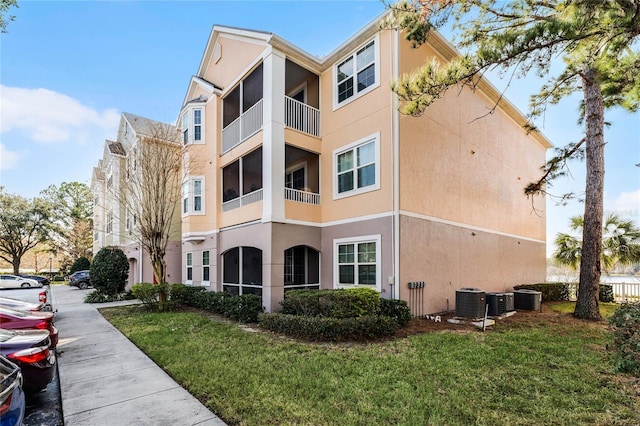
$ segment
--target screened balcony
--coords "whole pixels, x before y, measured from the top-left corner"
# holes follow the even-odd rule
[[[263,200],[262,163],[262,148],[260,147],[223,168],[223,196],[222,211],[224,212]]]
[[[319,76],[311,72],[291,61],[287,59],[285,67],[285,126],[316,137],[320,136],[319,87]]]
[[[286,145],[285,150],[285,199],[291,201],[308,204],[320,205],[319,182],[319,155],[290,145]]]

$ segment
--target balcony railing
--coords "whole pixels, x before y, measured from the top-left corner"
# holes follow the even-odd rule
[[[312,106],[303,103],[287,96],[285,96],[285,122],[286,126],[313,136],[320,137],[320,111]]]
[[[285,199],[297,202],[309,204],[320,205],[320,194],[315,193],[307,191],[300,190],[289,188],[285,188]]]
[[[223,203],[222,204],[222,211],[224,212],[238,208],[242,206],[254,203],[263,200],[263,189],[260,189]]]
[[[263,125],[263,101],[262,99],[255,104],[222,130],[222,152],[225,153],[241,143],[260,130]]]

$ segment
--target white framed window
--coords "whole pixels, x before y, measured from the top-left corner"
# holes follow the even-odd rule
[[[204,144],[204,108],[200,107],[188,107],[183,113],[181,117],[181,121],[182,141],[183,145],[192,144]]]
[[[334,199],[336,199],[371,191],[376,190],[380,188],[380,166],[379,168],[380,160],[379,133],[377,133],[352,143],[333,152],[334,162]]]
[[[187,179],[182,186],[182,215],[190,215],[194,214],[199,215],[204,214],[204,177],[198,176],[200,177],[192,177]]]
[[[374,39],[367,42],[347,57],[339,61],[334,67],[333,73],[334,79],[334,109],[335,109],[367,93],[380,85],[379,56],[379,37],[376,35]]]
[[[202,252],[202,283],[200,283],[204,286],[208,286],[210,282],[210,251],[207,250]]]
[[[106,229],[106,233],[110,235],[113,231],[113,211],[111,210],[110,209],[107,213]]]
[[[189,252],[190,253],[186,253],[186,284],[192,284],[193,280],[193,253]]]
[[[350,238],[338,239],[334,240],[334,287],[339,288],[368,287],[381,291],[381,237],[380,234]]]
[[[301,190],[307,187],[306,160],[305,162],[299,163],[285,170],[285,187],[287,188]]]

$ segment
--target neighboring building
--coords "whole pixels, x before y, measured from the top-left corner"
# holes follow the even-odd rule
[[[94,196],[94,239],[93,252],[97,253],[100,248],[108,246],[117,246],[123,249],[129,261],[129,285],[142,282],[155,282],[148,253],[143,249],[140,238],[137,232],[139,225],[137,200],[141,197],[132,194],[133,191],[139,192],[141,163],[140,153],[143,145],[151,139],[165,138],[163,142],[175,145],[176,156],[180,154],[180,143],[176,140],[178,133],[177,129],[169,124],[161,123],[128,113],[123,113],[120,122],[116,141],[106,140],[103,157],[94,168],[91,184],[91,189]],[[174,200],[172,207],[176,211],[174,215],[165,259],[167,266],[167,274],[166,278],[168,282],[181,282],[181,222],[178,200]],[[174,135],[173,140],[166,135]],[[159,135],[156,129],[162,129]]]
[[[491,291],[505,291],[517,284],[545,280],[545,199],[535,198],[535,210],[522,191],[527,182],[537,180],[550,144],[540,133],[523,131],[524,116],[484,80],[476,90],[451,90],[419,118],[399,115],[396,97],[389,88],[393,80],[434,58],[446,62],[458,53],[435,31],[426,44],[416,50],[395,30],[379,30],[377,19],[322,59],[311,55],[274,34],[214,25],[196,75],[191,78],[177,125],[183,135],[182,282],[234,294],[259,293],[267,310],[277,310],[286,290],[297,288],[348,288],[358,286],[376,289],[384,297],[408,300],[414,312],[431,313],[454,308],[456,288],[476,287]],[[409,282],[426,282],[424,289],[411,290]]]

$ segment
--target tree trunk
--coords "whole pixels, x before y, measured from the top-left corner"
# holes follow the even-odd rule
[[[602,320],[599,310],[599,288],[601,273],[601,267],[603,208],[604,178],[604,105],[597,72],[590,68],[585,71],[582,78],[584,100],[586,131],[585,139],[586,149],[586,175],[585,204],[578,296],[574,316],[581,319],[596,320]]]
[[[17,276],[18,274],[19,276],[19,272],[21,261],[21,257],[18,257],[14,256],[13,259],[12,263],[13,269],[13,274]]]

